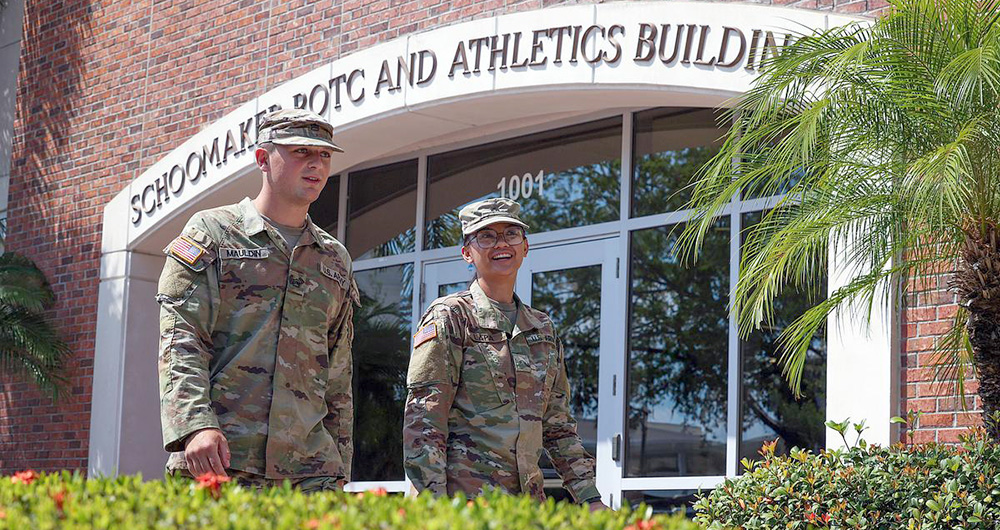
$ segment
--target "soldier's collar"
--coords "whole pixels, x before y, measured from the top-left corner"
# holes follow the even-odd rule
[[[265,222],[263,217],[257,209],[252,200],[248,198],[244,198],[240,203],[243,213],[243,225],[244,231],[249,237],[265,231]],[[328,243],[319,233],[319,228],[312,222],[311,217],[307,214],[305,230],[299,244],[306,245],[315,243],[323,247],[328,247]]]
[[[332,249],[331,243],[328,239],[321,236],[321,232],[318,226],[314,224],[310,216],[307,213],[306,222],[306,229],[302,237],[301,244],[306,245],[314,243],[320,246],[328,249]]]
[[[250,198],[246,197],[239,203],[242,210],[243,216],[243,230],[248,236],[252,236],[265,230],[265,226],[263,218]]]
[[[509,323],[492,304],[489,298],[482,289],[477,281],[473,281],[470,288],[476,310],[475,315],[479,327],[504,331],[513,334],[515,329],[520,332],[524,332],[542,328],[542,324],[531,308],[522,302],[515,292],[513,296],[518,310],[517,323]]]
[[[527,331],[535,329],[542,329],[543,325],[542,321],[538,317],[535,310],[527,305],[521,304],[515,294],[515,298],[518,302],[519,308],[517,319],[518,328],[523,331]]]
[[[512,325],[504,326],[499,313],[492,305],[489,298],[482,289],[477,280],[471,283],[470,290],[475,307],[475,316],[479,327],[504,331],[511,332]]]

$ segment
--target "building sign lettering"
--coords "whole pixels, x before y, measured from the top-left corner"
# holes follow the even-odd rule
[[[284,107],[307,108],[321,114],[332,113],[333,122],[346,105],[361,106],[368,97],[387,97],[402,91],[405,85],[416,91],[443,77],[452,82],[472,77],[483,72],[512,72],[542,69],[565,64],[616,65],[628,60],[640,66],[655,68],[694,67],[725,72],[757,72],[761,63],[790,41],[791,35],[777,35],[772,31],[700,24],[643,22],[635,25],[612,24],[568,25],[481,36],[457,41],[441,50],[424,49],[369,65],[335,73],[328,79],[292,96],[289,101],[272,103],[266,110],[243,117],[223,134],[181,156],[153,182],[138,190],[131,197],[131,222],[136,225],[192,186],[209,177],[210,168],[220,168],[233,159],[254,155],[257,125],[266,112]],[[528,174],[501,179],[498,187],[502,195],[513,198],[530,196],[536,186],[542,191],[542,172],[535,176]]]

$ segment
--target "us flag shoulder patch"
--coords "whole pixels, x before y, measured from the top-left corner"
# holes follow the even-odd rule
[[[195,265],[199,258],[205,253],[205,249],[197,243],[185,236],[180,236],[173,241],[170,248],[170,253],[185,262],[191,265]]]
[[[422,328],[413,336],[414,342],[414,348],[425,342],[437,336],[436,324],[432,322]]]

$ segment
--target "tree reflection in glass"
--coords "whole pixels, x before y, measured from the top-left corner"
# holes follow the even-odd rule
[[[690,197],[689,185],[696,172],[718,152],[719,139],[725,132],[716,125],[717,119],[713,110],[707,109],[669,108],[658,108],[634,114],[634,146],[632,184],[631,217],[639,217],[681,209]]]
[[[425,248],[431,249],[459,245],[462,241],[458,212],[462,206],[486,198],[503,196],[518,201],[522,206],[522,217],[534,233],[619,220],[620,199],[621,118],[616,117],[515,138],[428,157],[428,187],[426,213]]]
[[[403,480],[401,424],[406,395],[405,380],[410,351],[411,312],[412,306],[412,263],[403,265],[355,272],[355,277],[361,293],[361,307],[356,309],[354,317],[353,368],[353,384],[355,411],[353,481],[390,480]]]
[[[741,412],[742,421],[739,457],[754,460],[761,458],[758,452],[763,442],[778,439],[776,453],[786,453],[792,446],[819,451],[825,447],[826,339],[822,332],[812,341],[802,376],[802,398],[796,399],[789,388],[778,360],[777,339],[786,326],[825,296],[826,286],[824,281],[811,292],[788,290],[774,302],[775,310],[771,318],[763,324],[762,329],[741,342],[742,384]],[[745,235],[747,227],[760,221],[761,211],[742,215],[742,224]]]
[[[679,227],[667,226],[638,231],[632,234],[631,245],[628,382],[626,476],[670,476],[725,475],[726,449],[729,261],[730,222],[724,217],[709,234],[696,264],[682,264],[673,253]]]
[[[563,344],[567,376],[570,384],[571,410],[578,423],[578,432],[582,439],[585,447],[592,455],[596,454],[597,407],[598,401],[598,375],[600,348],[601,288],[601,266],[596,265],[569,269],[536,273],[532,274],[532,295],[531,306],[546,313],[550,316]],[[539,463],[547,479],[559,477],[548,458],[543,457]]]

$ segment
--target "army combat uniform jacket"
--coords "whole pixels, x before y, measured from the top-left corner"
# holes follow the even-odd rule
[[[202,428],[219,428],[226,435],[231,453],[230,468],[274,479],[326,476],[349,479],[352,454],[353,407],[351,389],[352,302],[359,301],[348,252],[340,243],[309,221],[295,249],[289,249],[278,232],[266,223],[249,198],[241,203],[197,213],[166,250],[168,256],[159,282],[160,326],[159,370],[162,432],[166,451],[171,452],[167,470],[184,469],[183,442],[188,435]]]
[[[569,410],[569,392],[562,347],[548,316],[518,302],[518,318],[514,326],[494,308],[476,281],[469,290],[435,300],[423,317],[416,336],[407,378],[408,392],[404,420],[404,469],[417,490],[450,495],[461,491],[472,497],[488,486],[512,493],[527,493],[540,500],[544,499],[542,471],[537,463],[545,450],[562,478],[565,486],[578,502],[600,496],[595,484],[595,462],[584,448]]]

